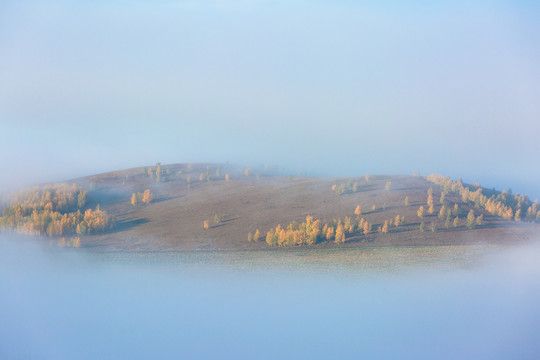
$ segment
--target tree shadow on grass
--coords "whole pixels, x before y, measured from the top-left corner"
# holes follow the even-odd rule
[[[86,208],[95,208],[97,205],[104,206],[124,201],[124,200],[129,201],[126,194],[119,191],[93,190],[88,193]]]
[[[173,199],[185,197],[185,195],[181,194],[182,195],[174,196],[160,196],[152,200],[152,203],[159,203],[165,201],[171,200]]]
[[[229,223],[230,223],[239,218],[238,215],[237,217],[233,217],[223,220],[218,223],[210,225],[209,228],[216,228],[227,225]]]
[[[437,232],[443,232],[441,233],[450,232],[455,232],[472,231],[482,229],[489,229],[502,228],[509,227],[509,225],[507,224],[503,224],[499,223],[497,224],[491,223],[487,223],[489,224],[475,225],[470,228],[465,224],[461,224],[457,227],[455,227],[451,224],[449,228],[443,227],[439,227],[437,228]]]
[[[118,221],[115,225],[111,232],[111,233],[115,233],[119,232],[126,231],[140,225],[145,224],[149,222],[149,220],[145,218],[131,218],[133,219],[129,219]]]
[[[373,214],[380,213],[393,210],[401,209],[402,207],[403,206],[392,205],[388,205],[385,207],[376,207],[375,210],[372,210],[372,208],[369,208],[364,211],[364,214]]]
[[[379,188],[374,184],[368,184],[366,185],[362,185],[355,191],[349,190],[344,192],[340,194],[337,195],[341,196],[352,196],[356,194],[363,193],[376,190]]]

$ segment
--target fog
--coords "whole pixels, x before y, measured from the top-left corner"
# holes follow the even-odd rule
[[[50,247],[44,239],[39,241],[3,236],[0,243],[0,359],[46,359],[179,358],[274,359],[278,358],[345,359],[371,358],[430,359],[537,359],[540,353],[539,337],[540,313],[537,300],[540,296],[539,246],[496,247],[478,252],[473,259],[465,260],[455,256],[432,263],[408,264],[397,262],[393,268],[311,263],[301,257],[280,266],[269,266],[269,258],[263,257],[255,265],[251,259],[230,261],[235,256],[220,253],[148,254],[104,254]]]
[[[540,78],[539,5],[531,1],[460,1],[429,3],[421,1],[400,2],[390,1],[150,1],[4,1],[0,2],[0,164],[4,170],[0,182],[3,188],[161,162],[231,161],[236,163],[281,165],[298,172],[328,175],[355,175],[367,173],[403,174],[439,172],[490,187],[506,188],[540,197],[538,164],[540,124]]]
[[[508,189],[540,199],[538,156],[540,152],[540,5],[533,1],[376,1],[230,0],[90,1],[0,0],[0,205],[8,191],[29,185],[156,163],[228,162],[236,164],[277,166],[287,173],[329,176],[358,176],[366,174],[440,173],[488,188]],[[536,245],[436,246],[424,255],[421,247],[332,250],[319,248],[284,251],[143,253],[98,253],[87,249],[60,249],[47,240],[0,234],[0,359],[280,359],[284,358],[333,359],[385,358],[390,359],[540,359],[540,247]]]

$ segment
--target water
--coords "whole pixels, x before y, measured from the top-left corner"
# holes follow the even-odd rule
[[[504,247],[406,248],[341,251],[260,252],[252,253],[102,254],[79,250],[60,250],[22,239],[4,237],[0,242],[0,359],[283,359],[357,359],[361,358],[424,359],[538,359],[540,355],[540,275],[540,252],[537,246]]]

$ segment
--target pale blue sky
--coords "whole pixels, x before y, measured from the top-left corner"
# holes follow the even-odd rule
[[[226,161],[245,163],[267,163],[324,174],[349,175],[371,173],[439,172],[500,188],[508,187],[540,198],[540,144],[540,8],[531,1],[432,2],[302,1],[1,1],[0,6],[0,162],[2,166],[1,186],[50,180],[157,162]]]

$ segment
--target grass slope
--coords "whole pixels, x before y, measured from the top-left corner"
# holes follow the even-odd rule
[[[82,246],[109,249],[135,250],[262,249],[266,248],[264,241],[253,243],[247,242],[247,233],[259,228],[263,234],[278,224],[286,225],[292,221],[303,221],[308,213],[324,221],[353,215],[354,208],[359,204],[364,208],[364,218],[374,225],[374,232],[367,236],[350,236],[345,244],[321,243],[314,247],[349,247],[381,245],[416,245],[459,244],[483,241],[518,241],[532,239],[540,228],[538,224],[516,223],[485,214],[485,225],[470,230],[463,226],[445,229],[439,219],[438,230],[434,233],[429,230],[430,221],[436,221],[439,208],[438,200],[441,188],[418,176],[371,176],[367,182],[364,177],[351,179],[327,179],[268,175],[264,169],[257,171],[253,170],[246,176],[243,170],[226,165],[206,164],[177,164],[163,167],[166,172],[159,183],[147,175],[143,167],[74,180],[91,188],[89,199],[117,217],[117,226],[109,233],[82,237]],[[436,206],[434,215],[426,215],[426,229],[423,233],[419,231],[419,220],[416,214],[418,207],[425,204],[428,187],[433,187]],[[387,234],[380,234],[375,231],[381,223],[397,214],[405,216],[405,224]],[[147,188],[151,189],[154,194],[154,200],[150,205],[133,207],[130,203],[130,197],[133,192],[140,192]],[[332,184],[349,181],[358,181],[358,192],[338,195],[331,190]],[[218,213],[224,221],[203,231],[202,221]],[[462,201],[456,196],[450,194],[446,199],[451,203]],[[465,218],[469,207],[461,205],[461,219]],[[390,191],[384,188],[388,180],[392,185]],[[405,206],[403,200],[406,195],[409,199],[409,206]],[[223,180],[226,173],[231,177],[229,181]],[[210,176],[209,180],[199,178]]]

